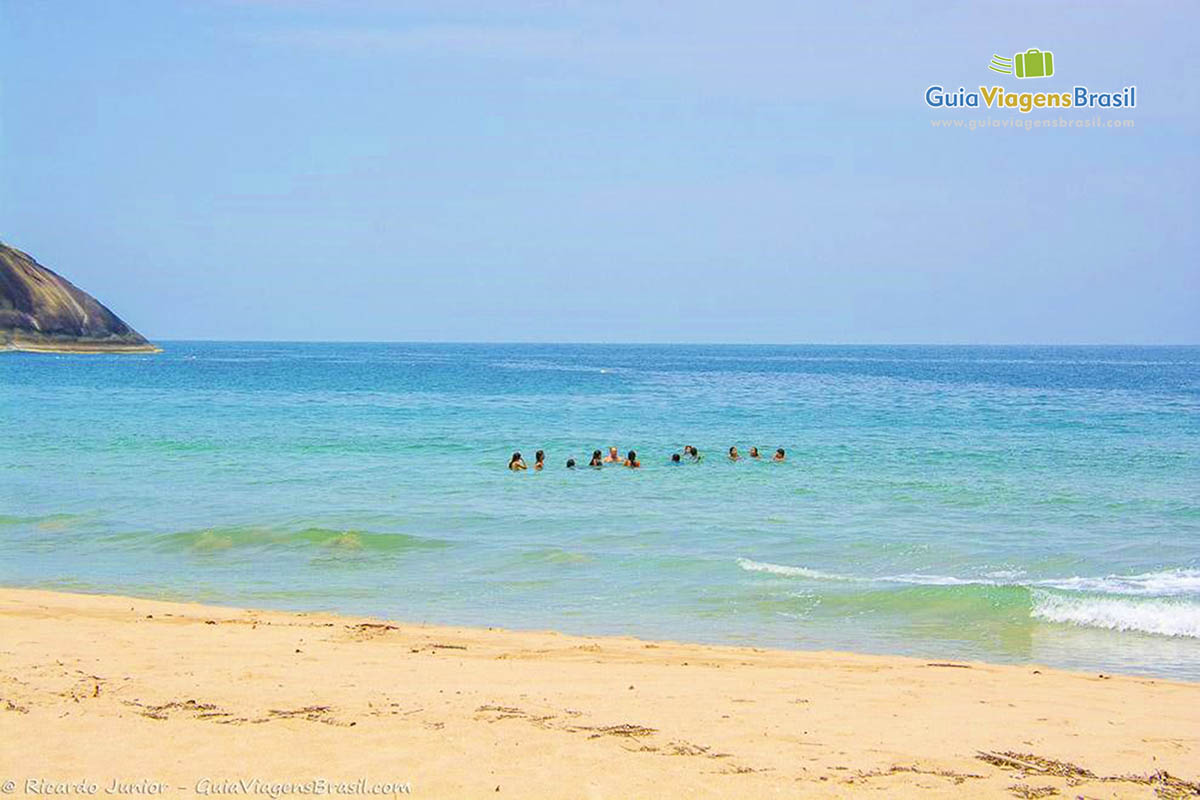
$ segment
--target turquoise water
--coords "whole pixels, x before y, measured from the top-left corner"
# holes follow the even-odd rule
[[[796,648],[826,648],[1053,665],[1200,679],[1200,348],[604,346],[176,343],[157,356],[0,355],[0,583],[295,609],[327,609],[430,622],[532,628]],[[566,471],[563,462],[609,445],[638,450],[645,468]],[[728,446],[788,449],[787,463],[730,463],[721,456]],[[548,471],[513,475],[504,469],[511,451],[548,451]],[[688,443],[706,455],[701,463],[672,467],[665,462]]]

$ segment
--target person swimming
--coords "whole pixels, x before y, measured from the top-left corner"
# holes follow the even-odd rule
[[[679,453],[674,453],[671,457],[671,463],[675,465],[681,464],[681,457]]]
[[[589,466],[595,468],[601,468],[603,463],[601,450],[598,449],[593,451],[592,457],[589,463]]]
[[[604,463],[621,463],[621,460],[618,454],[617,446],[610,446],[608,455],[604,459]]]
[[[534,471],[541,471],[544,467],[545,454],[543,450],[538,450],[535,454],[535,460]]]
[[[760,454],[756,446],[752,446],[749,452],[748,457],[752,459],[760,459]]]
[[[684,455],[689,456],[692,460],[697,462],[701,460],[701,457],[697,449],[694,446],[688,445],[684,447]]]
[[[742,459],[738,451],[736,446],[730,446],[728,453],[728,457],[730,461],[737,461]]]
[[[519,452],[514,452],[507,467],[512,471],[519,471],[526,470],[527,466]]]
[[[566,463],[566,469],[574,469],[576,465],[575,459],[569,458]]]
[[[635,451],[632,450],[628,452],[626,460],[623,462],[624,466],[635,469],[640,467],[640,461],[637,460],[637,455]]]
[[[773,461],[778,462],[782,462],[786,460],[785,450],[782,448],[777,448],[773,457]]]

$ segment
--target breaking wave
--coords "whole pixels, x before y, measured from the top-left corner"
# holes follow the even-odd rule
[[[1030,617],[1042,621],[1118,631],[1129,631],[1176,637],[1200,638],[1200,569],[1174,569],[1140,574],[1022,580],[1015,573],[990,573],[988,577],[972,578],[919,574],[901,574],[869,577],[838,574],[801,566],[776,564],[741,558],[736,562],[743,570],[827,582],[936,587],[1008,587],[1027,590]]]

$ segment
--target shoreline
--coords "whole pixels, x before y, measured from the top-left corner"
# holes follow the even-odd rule
[[[193,796],[202,780],[409,782],[413,795],[470,797],[515,792],[524,796],[843,796],[884,791],[889,796],[1011,796],[1026,789],[1110,797],[1186,797],[1200,777],[1200,683],[1060,671],[1048,668],[821,651],[798,651],[403,623],[335,614],[254,610],[122,597],[0,587],[0,718],[6,727],[0,777],[41,780],[164,781],[166,795]]]
[[[163,352],[162,348],[152,344],[139,345],[69,344],[52,344],[40,345],[27,342],[7,343],[0,347],[0,352],[11,352],[53,354],[158,354]]]
[[[104,587],[91,585],[63,586],[17,583],[0,585],[0,597],[7,591],[32,592],[101,598],[119,598],[132,601],[196,606],[205,609],[304,616],[321,615],[340,619],[382,621],[405,628],[503,632],[518,635],[547,635],[585,640],[617,640],[692,648],[756,652],[804,654],[815,653],[869,658],[896,659],[917,662],[952,662],[993,667],[1049,671],[1088,676],[1100,674],[1142,680],[1200,686],[1200,677],[1185,677],[1149,668],[1137,672],[1103,664],[1064,665],[1052,659],[1042,661],[1030,656],[1008,659],[943,651],[915,648],[904,650],[859,648],[839,645],[788,646],[765,641],[751,642],[713,637],[677,638],[659,631],[616,632],[584,626],[555,628],[499,622],[492,624],[418,617],[411,619],[388,616],[386,612],[344,610],[327,605],[287,602],[259,605],[240,605],[234,599],[214,598],[196,598],[188,593],[159,588],[145,594],[123,592],[137,590],[130,587]],[[1078,631],[1068,629],[1068,633],[1078,635]],[[1137,635],[1153,636],[1136,630]]]

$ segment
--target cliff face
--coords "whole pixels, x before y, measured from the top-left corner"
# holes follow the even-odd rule
[[[61,352],[158,352],[157,348],[99,302],[54,272],[39,264],[24,252],[0,243],[0,349]]]

